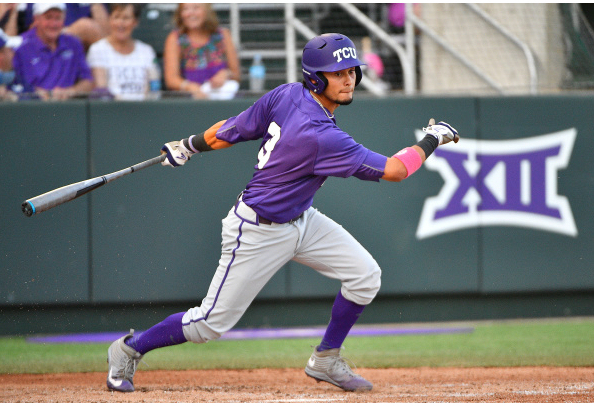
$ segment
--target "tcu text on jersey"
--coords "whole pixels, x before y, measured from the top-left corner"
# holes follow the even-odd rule
[[[357,56],[355,48],[351,47],[344,47],[333,52],[333,55],[336,59],[336,63],[341,62],[343,58],[345,59],[352,58],[356,60]]]
[[[576,237],[578,233],[568,199],[557,193],[558,170],[568,166],[577,130],[573,128],[541,136],[503,141],[465,139],[453,148],[447,144],[436,150],[433,157],[425,162],[426,168],[440,173],[445,183],[439,195],[426,199],[416,235],[420,239],[426,238],[460,229],[482,226],[515,226],[542,230]],[[424,132],[416,130],[417,139],[423,138]]]

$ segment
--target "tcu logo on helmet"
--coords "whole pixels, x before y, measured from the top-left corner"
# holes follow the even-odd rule
[[[341,62],[344,57],[344,59],[351,58],[356,59],[357,57],[355,48],[351,47],[344,47],[333,52],[333,55],[336,59],[336,63]]]
[[[537,229],[576,237],[578,233],[568,199],[557,194],[558,170],[567,167],[577,132],[574,127],[563,131],[529,138],[502,141],[463,139],[455,148],[445,145],[436,150],[433,157],[425,162],[426,168],[440,173],[446,183],[438,195],[426,199],[417,231],[417,238],[421,239],[461,229],[482,226],[516,226]],[[417,129],[415,135],[419,141],[425,134]]]

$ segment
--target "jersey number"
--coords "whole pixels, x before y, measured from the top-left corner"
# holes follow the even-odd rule
[[[258,154],[258,169],[263,169],[270,157],[271,153],[275,147],[276,143],[279,141],[281,134],[281,129],[276,122],[271,122],[268,129],[268,133],[272,136],[263,146],[260,150]]]

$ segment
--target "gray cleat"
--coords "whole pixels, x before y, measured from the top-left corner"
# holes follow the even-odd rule
[[[373,385],[368,381],[359,375],[354,373],[344,359],[340,357],[340,348],[321,351],[315,349],[305,368],[306,375],[313,378],[318,382],[323,381],[330,383],[339,387],[346,391],[368,391],[372,389]]]
[[[107,361],[109,366],[109,370],[107,380],[107,387],[113,390],[123,392],[134,392],[133,378],[138,364],[143,356],[132,348],[124,343],[125,340],[133,336],[134,331],[132,328],[129,334],[113,342],[109,347]]]

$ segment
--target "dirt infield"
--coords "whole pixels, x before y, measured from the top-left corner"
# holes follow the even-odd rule
[[[514,368],[437,368],[359,369],[358,372],[374,383],[374,391],[363,393],[348,393],[326,383],[318,383],[307,377],[301,369],[215,370],[185,371],[138,371],[135,378],[136,392],[127,394],[108,391],[105,385],[106,373],[41,374],[37,375],[0,375],[0,402],[63,403],[126,402],[143,403],[204,402],[296,403],[345,402],[351,403],[396,402],[487,402],[491,403],[506,402],[594,402],[594,367],[518,367]]]

